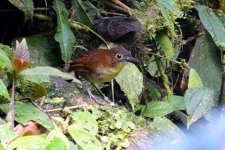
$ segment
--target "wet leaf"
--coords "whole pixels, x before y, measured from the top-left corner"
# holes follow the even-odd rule
[[[124,92],[128,99],[131,105],[133,109],[135,105],[138,101],[139,103],[139,97],[142,91],[143,87],[143,76],[141,72],[139,70],[135,65],[131,63],[127,63],[123,69],[120,73],[116,78],[116,80],[120,86],[121,88]]]
[[[207,7],[202,5],[197,5],[196,8],[198,12],[200,19],[204,26],[210,34],[212,38],[218,47],[225,49],[225,29],[223,24],[219,19],[214,13],[214,12]]]
[[[204,86],[204,87],[208,87],[219,91],[220,90],[222,74],[222,69],[223,71],[220,61],[220,52],[212,40],[210,36],[203,35],[198,38],[197,39],[195,45],[193,49],[192,56],[189,61],[189,64],[191,68],[195,69],[198,73],[201,79]]]
[[[67,63],[71,60],[71,56],[73,51],[73,47],[75,43],[75,37],[70,27],[70,25],[68,21],[68,18],[69,14],[63,2],[64,1],[58,0],[54,0],[53,7],[57,14],[57,32],[55,35],[55,39],[60,45],[62,57],[63,60]]]
[[[75,127],[77,126],[71,125],[68,127],[68,131],[69,133],[79,146],[84,150],[102,150],[102,146],[99,140],[89,132],[85,130]]]
[[[20,124],[25,125],[31,120],[32,120],[38,123],[49,130],[54,129],[54,127],[47,114],[43,112],[37,108],[32,105],[32,104],[20,102],[19,101],[15,101],[14,109],[15,111],[15,120],[20,123]],[[9,105],[7,104],[2,104],[1,106],[0,104],[0,109],[5,113],[7,114],[9,110]]]
[[[213,106],[214,108],[216,104],[218,99],[218,92],[215,92],[217,91],[206,88],[191,88],[186,91],[185,98],[185,102],[186,110],[188,115],[187,126],[188,127],[210,111]]]
[[[8,100],[10,100],[10,97],[7,89],[5,85],[1,79],[0,82],[0,96],[2,96]]]
[[[13,66],[16,72],[20,72],[20,71],[24,70],[29,67],[31,63],[30,59],[30,55],[28,49],[27,44],[25,39],[21,39],[23,40],[19,43],[20,42],[16,41],[16,48],[13,60]]]
[[[79,80],[75,78],[71,75],[67,73],[62,72],[59,70],[55,68],[51,67],[42,67],[38,66],[40,67],[30,68],[32,69],[27,69],[21,72],[20,71],[20,76],[27,80],[37,83],[46,82],[50,82],[49,80],[51,76],[56,76],[68,79],[72,79],[75,83],[80,83],[80,81]]]
[[[141,30],[141,25],[139,21],[134,18],[130,17],[124,17],[117,16],[113,17],[108,17],[96,20],[94,23],[93,28],[96,32],[102,36],[107,40],[112,41],[114,41],[130,33],[140,32]]]

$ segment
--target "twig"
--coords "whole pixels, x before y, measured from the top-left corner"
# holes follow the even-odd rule
[[[131,15],[131,11],[127,9],[125,9],[110,2],[105,1],[104,3],[108,6],[115,9],[127,14]]]
[[[199,34],[189,38],[190,39],[184,40],[179,44],[179,47],[181,47],[188,44],[189,43],[193,41],[200,36],[206,34],[204,33],[199,33]]]
[[[59,108],[53,109],[45,110],[45,112],[51,112],[60,111],[64,109],[74,109],[82,107],[86,107],[87,105],[88,104],[83,104],[84,105],[69,106],[71,107]]]
[[[104,38],[89,27],[84,24],[83,24],[79,22],[72,21],[71,23],[70,21],[70,25],[75,28],[78,26],[82,27],[82,28],[87,30],[94,34],[96,36],[104,42],[108,49],[109,49],[109,46]]]

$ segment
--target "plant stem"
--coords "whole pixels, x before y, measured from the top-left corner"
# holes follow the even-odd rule
[[[11,97],[9,107],[9,111],[6,118],[7,121],[10,122],[12,130],[14,127],[14,115],[15,117],[14,109],[14,105],[15,91],[16,86],[17,82],[16,72],[14,70],[13,75],[13,79],[11,93]]]

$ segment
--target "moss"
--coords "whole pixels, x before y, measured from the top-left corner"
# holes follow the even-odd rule
[[[1,43],[0,44],[0,49],[4,51],[8,56],[10,59],[11,60],[12,60],[14,52],[12,48],[8,46]]]

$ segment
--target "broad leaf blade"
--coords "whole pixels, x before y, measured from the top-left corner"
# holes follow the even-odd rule
[[[185,108],[184,98],[180,96],[173,96],[167,100],[161,101],[155,101],[148,103],[147,109],[146,110],[143,114],[143,116],[147,117],[151,117],[152,118],[158,116],[163,116],[168,114],[174,111],[182,110],[186,109]]]
[[[90,6],[91,4],[91,3],[86,1],[78,0],[73,0],[71,1],[72,3],[72,8],[74,9],[75,13],[75,17],[77,21],[82,23],[88,26],[91,26],[93,22],[92,23],[92,19],[91,17],[87,11],[87,2]]]
[[[54,127],[47,114],[46,114],[37,108],[32,105],[28,103],[24,103],[16,101],[15,102],[14,108],[15,110],[15,120],[20,123],[24,125],[26,125],[28,121],[32,120],[35,121],[43,126],[49,130],[54,129]],[[0,104],[0,109],[5,113],[7,114],[9,110],[9,105],[7,104],[2,104],[1,106]]]
[[[44,150],[45,148],[48,144],[49,142],[42,136],[38,135],[36,136],[27,136],[21,137],[12,142],[7,148],[7,150],[15,150],[13,149],[22,150],[31,150],[29,149],[38,150]]]
[[[210,34],[217,46],[222,48],[225,49],[225,29],[223,24],[219,19],[214,13],[214,12],[205,6],[201,5],[197,5],[196,8],[198,12],[200,19],[204,26]]]
[[[98,130],[98,126],[97,122],[93,116],[92,117],[91,113],[87,112],[83,112],[79,111],[80,112],[74,112],[71,117],[72,117],[72,118],[74,122],[74,126],[76,126],[76,127],[87,131],[94,136],[97,134]]]
[[[79,83],[81,82],[79,80],[75,78],[71,75],[67,73],[62,72],[59,70],[55,68],[51,67],[42,67],[38,66],[40,67],[30,68],[32,69],[27,69],[21,72],[20,71],[20,76],[27,80],[37,83],[44,82],[49,82],[50,77],[52,76],[56,76],[68,79],[72,79],[74,82]]]
[[[0,137],[0,142],[4,147],[5,149],[6,147],[12,140],[16,138],[16,133],[12,131],[10,124],[11,123],[8,123],[0,125],[0,134],[1,132]]]
[[[8,100],[10,99],[10,97],[7,89],[5,85],[1,79],[0,82],[0,96],[2,96]]]
[[[73,47],[75,43],[75,37],[71,29],[68,21],[68,17],[69,15],[67,10],[63,2],[64,1],[58,0],[54,0],[53,7],[57,14],[57,32],[55,35],[55,39],[60,45],[62,57],[62,59],[67,63],[71,60],[72,50],[73,52]]]
[[[141,72],[139,70],[134,64],[130,63],[129,63],[127,64],[126,64],[122,71],[120,73],[116,78],[116,80],[120,86],[123,91],[124,91],[126,96],[127,96],[132,107],[133,109],[138,100],[143,88],[143,76]]]
[[[196,87],[203,88],[203,84],[201,79],[198,74],[195,70],[196,69],[191,68],[190,70],[188,84],[188,88],[195,88]]]
[[[212,107],[214,107],[215,106],[218,99],[218,92],[217,92],[214,90],[209,89],[205,88],[191,88],[186,91],[185,98],[185,102],[186,110],[188,115],[187,126],[188,127],[210,111]]]
[[[161,32],[157,35],[157,39],[161,48],[161,49],[164,53],[166,57],[166,58],[171,59],[173,58],[174,52],[173,46],[171,41],[170,40],[167,35]]]
[[[194,68],[199,75],[202,80],[204,87],[208,87],[219,91],[220,90],[222,74],[223,70],[221,65],[220,62],[220,53],[218,49],[212,40],[211,37],[204,35],[202,36],[200,36],[196,41],[195,45],[193,49],[193,53],[192,58],[190,58],[189,64],[191,68]]]
[[[6,68],[12,68],[12,64],[6,53],[2,50],[0,48],[0,70]]]
[[[80,129],[73,125],[71,125],[68,127],[68,131],[69,133],[76,142],[82,149],[87,150],[102,150],[102,146],[100,142],[97,138],[87,131],[85,130]]]

